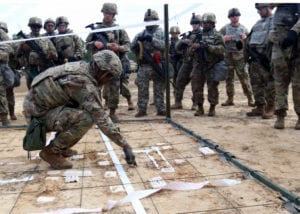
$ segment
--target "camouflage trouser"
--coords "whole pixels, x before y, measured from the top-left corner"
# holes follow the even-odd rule
[[[14,109],[15,103],[14,88],[8,88],[6,89],[6,93],[8,104],[9,112],[11,112],[11,109]]]
[[[175,100],[178,102],[182,101],[183,97],[183,94],[186,86],[191,80],[190,74],[191,74],[193,67],[192,62],[184,62],[181,67],[178,73],[176,80],[176,89],[174,89],[174,92]]]
[[[173,71],[174,69],[173,77],[169,77],[172,78],[173,78],[174,83],[176,83],[177,77],[182,65],[183,65],[183,61],[181,60],[174,61],[176,60],[172,61]]]
[[[106,85],[104,85],[103,90],[103,97],[105,100],[107,104],[109,109],[117,109],[118,107],[119,101],[120,85],[120,81],[121,80],[117,79]]]
[[[252,92],[250,88],[248,77],[248,74],[245,69],[245,65],[244,60],[243,58],[237,59],[235,59],[231,53],[227,53],[229,54],[225,54],[225,62],[227,63],[228,67],[228,72],[226,80],[226,92],[228,97],[233,97],[235,92],[234,91],[234,82],[235,70],[238,77],[242,87],[244,95],[248,96],[246,97],[250,97],[252,96]]]
[[[200,64],[198,63],[193,65],[192,76],[191,82],[193,95],[195,102],[199,107],[199,105],[203,105],[204,101],[204,86],[206,82],[207,84],[208,96],[208,100],[211,105],[217,105],[218,103],[219,97],[219,93],[218,88],[219,82],[211,80],[211,73],[209,73],[213,71],[208,71],[204,72],[200,70]],[[205,70],[205,69],[206,68],[202,69]]]
[[[275,99],[275,91],[274,80],[272,71],[268,71],[264,69],[262,65],[257,62],[252,62],[249,66],[249,73],[251,85],[253,92],[256,106],[257,105],[266,105],[266,104],[270,105],[274,105]]]
[[[127,99],[128,101],[131,97],[131,95],[129,87],[129,80],[128,78],[124,78],[123,80],[122,78],[121,84],[122,82],[121,88],[121,92],[120,90],[121,95]]]
[[[60,106],[51,110],[47,114],[40,118],[46,125],[46,131],[48,132],[53,131],[57,131],[55,138],[52,142],[54,146],[54,150],[59,151],[69,148],[76,144],[92,126],[93,122],[92,118],[89,113],[83,110],[71,108],[63,106]]]
[[[5,81],[2,75],[2,70],[1,70],[2,68],[0,67],[0,114],[8,114],[8,104],[6,94],[6,86]]]
[[[275,113],[279,113],[281,111],[286,111],[288,108],[288,94],[289,84],[292,83],[292,93],[294,105],[294,109],[297,114],[300,115],[300,57],[299,53],[300,49],[300,40],[298,37],[298,49],[296,52],[298,56],[294,56],[295,58],[291,61],[292,51],[292,47],[285,49],[287,50],[282,50],[277,44],[273,44],[272,53],[272,62],[274,67],[275,89],[276,96],[275,97]]]
[[[142,111],[146,112],[149,99],[149,84],[150,80],[153,80],[154,99],[154,103],[158,112],[165,110],[164,96],[165,86],[164,80],[161,79],[156,73],[150,65],[141,65],[138,71],[136,80],[135,81],[136,86],[137,84],[138,90],[138,101],[137,105],[138,107],[138,111]]]

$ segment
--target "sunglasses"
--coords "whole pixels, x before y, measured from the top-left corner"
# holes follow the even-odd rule
[[[233,13],[234,14],[230,14],[229,17],[236,17],[241,15],[237,14]]]
[[[30,27],[35,29],[39,29],[43,26],[37,25],[32,25]]]

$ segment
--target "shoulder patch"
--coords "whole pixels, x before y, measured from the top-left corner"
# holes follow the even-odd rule
[[[81,69],[81,64],[80,66],[81,62],[79,61],[77,62],[65,63],[64,68],[65,71],[75,71]]]

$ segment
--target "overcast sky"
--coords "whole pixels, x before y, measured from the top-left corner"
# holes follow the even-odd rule
[[[216,28],[219,29],[224,25],[229,22],[227,15],[230,8],[235,7],[239,8],[241,12],[240,22],[246,26],[250,30],[251,26],[260,18],[254,6],[256,1],[250,0],[196,0],[172,0],[167,1],[161,0],[153,0],[149,1],[137,0],[113,0],[109,1],[93,0],[79,1],[69,0],[0,0],[0,20],[8,24],[9,36],[22,30],[26,33],[31,32],[27,25],[29,18],[33,16],[37,16],[44,20],[48,18],[55,18],[62,15],[67,17],[70,23],[69,28],[76,32],[85,41],[88,30],[84,27],[89,24],[102,21],[102,15],[101,10],[103,2],[115,2],[118,6],[118,14],[116,17],[116,23],[122,26],[126,26],[143,23],[144,14],[148,8],[154,9],[159,13],[160,19],[163,19],[164,4],[168,4],[169,12],[169,18],[179,15],[170,21],[169,26],[178,25],[183,33],[184,32],[192,29],[189,23],[192,13],[201,14],[205,12],[215,12],[217,19],[217,23]],[[126,29],[132,41],[135,34],[143,30],[143,26],[127,28]],[[192,9],[183,14],[188,8]]]

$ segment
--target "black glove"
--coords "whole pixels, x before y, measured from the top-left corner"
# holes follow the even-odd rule
[[[145,35],[144,38],[145,41],[152,42],[153,38],[151,35]]]
[[[137,40],[142,42],[146,40],[145,39],[144,36],[139,36],[138,35]]]
[[[285,49],[297,43],[298,36],[296,32],[292,30],[289,30],[286,37],[282,40],[280,44],[282,49]]]
[[[243,42],[241,40],[237,40],[239,41],[236,41],[236,46],[237,50],[242,50],[243,48]]]
[[[128,145],[126,145],[123,149],[125,155],[125,159],[127,163],[128,164],[133,166],[137,166],[135,159],[135,157],[130,146]]]

